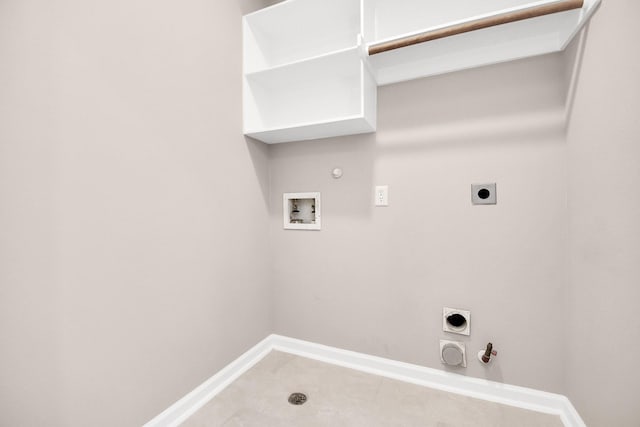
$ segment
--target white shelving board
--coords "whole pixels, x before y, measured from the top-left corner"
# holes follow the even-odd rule
[[[502,11],[521,7],[528,3],[532,3],[531,0],[488,0],[482,1],[472,0],[364,0],[365,7],[373,12],[369,18],[375,21],[374,32],[366,37],[368,42],[388,40],[438,27],[451,25],[453,23],[475,17],[494,15]],[[538,1],[537,3],[549,3],[549,1]]]
[[[268,143],[285,142],[375,131],[375,113],[377,86],[361,57],[361,48],[356,46],[352,48],[283,66],[245,75],[244,80],[244,114],[245,134]]]
[[[564,49],[579,30],[584,26],[599,4],[601,0],[584,0],[583,8],[496,26],[423,43],[370,56],[369,60],[379,85],[383,85],[528,57],[560,51]],[[369,11],[369,18],[374,20],[373,30],[365,35],[365,43],[369,46],[480,19],[556,3],[560,0],[525,1],[521,0],[495,0],[479,2],[475,0],[364,0]]]
[[[244,75],[243,80],[244,134],[268,143],[314,139],[376,131],[377,86],[563,50],[596,10],[601,0],[585,0],[582,8],[500,25],[401,48],[373,55],[368,55],[368,48],[374,45],[489,17],[557,3],[563,0],[455,0],[287,0],[245,16],[243,20]]]
[[[344,49],[356,45],[360,31],[360,0],[287,0],[245,16],[243,20],[244,54],[244,73],[250,73]]]

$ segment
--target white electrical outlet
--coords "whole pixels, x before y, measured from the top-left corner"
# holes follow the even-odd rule
[[[389,206],[388,195],[389,197],[389,190],[388,186],[384,185],[385,186],[376,186],[375,191],[375,206],[380,206],[382,207]]]

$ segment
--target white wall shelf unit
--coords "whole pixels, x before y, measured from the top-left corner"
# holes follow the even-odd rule
[[[243,24],[244,73],[243,90],[245,134],[268,143],[314,139],[376,131],[377,86],[563,50],[596,10],[601,0],[486,0],[306,0],[288,0],[245,16]]]
[[[375,131],[377,85],[367,63],[361,36],[361,4],[359,0],[289,0],[245,16],[243,24],[244,40],[244,75],[243,90],[245,134],[268,143],[273,143],[322,138]]]

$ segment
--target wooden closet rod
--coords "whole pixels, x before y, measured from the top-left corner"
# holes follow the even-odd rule
[[[369,47],[369,55],[373,55],[392,50],[447,37],[518,21],[566,11],[576,9],[582,8],[585,0],[562,0],[555,3],[537,6],[517,11],[501,14],[442,28],[386,42],[373,45]]]

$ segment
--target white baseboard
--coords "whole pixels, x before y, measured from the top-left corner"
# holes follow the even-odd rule
[[[267,354],[273,350],[273,345],[274,335],[270,335],[238,358],[232,362],[202,384],[144,425],[144,427],[168,427],[178,426],[208,402],[221,391],[258,362],[264,358]]]
[[[193,391],[146,424],[145,427],[173,427],[179,425],[204,405],[223,389],[273,350],[285,352],[336,365],[432,388],[512,406],[560,416],[566,427],[587,427],[566,396],[470,377],[406,363],[276,335],[270,335]]]

